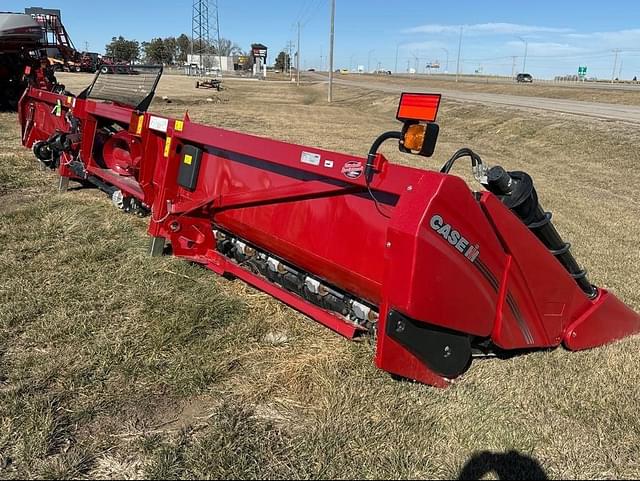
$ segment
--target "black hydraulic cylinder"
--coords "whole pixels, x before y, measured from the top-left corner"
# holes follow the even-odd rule
[[[539,202],[532,178],[526,172],[506,172],[502,167],[496,166],[489,170],[487,176],[487,189],[499,197],[504,204],[519,217],[522,221],[559,261],[589,298],[595,298],[598,294],[598,289],[589,282],[586,271],[580,267],[570,251],[571,245],[563,240],[552,223],[552,214],[543,210]]]

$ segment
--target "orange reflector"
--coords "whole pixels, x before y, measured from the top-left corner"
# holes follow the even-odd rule
[[[414,151],[421,151],[425,140],[426,132],[426,125],[415,124],[408,127],[404,135],[404,148]]]
[[[413,120],[417,121],[434,122],[436,119],[441,98],[441,94],[402,93],[396,119],[403,121]]]
[[[129,125],[128,132],[137,135],[141,135],[144,122],[144,114],[139,115],[136,111],[132,111],[131,118]]]

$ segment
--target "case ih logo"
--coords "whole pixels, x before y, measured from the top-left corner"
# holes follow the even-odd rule
[[[431,218],[430,225],[432,229],[446,240],[457,250],[467,258],[470,262],[475,262],[479,255],[480,251],[478,245],[470,245],[470,243],[460,232],[456,230],[449,224],[445,223],[444,219],[439,215],[435,215]]]
[[[348,178],[353,179],[357,179],[362,175],[363,171],[363,167],[362,162],[358,161],[350,161],[345,163],[342,169],[342,173]]]

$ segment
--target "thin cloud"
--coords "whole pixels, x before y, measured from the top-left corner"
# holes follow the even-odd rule
[[[640,42],[640,29],[628,29],[626,30],[604,32],[582,33],[574,33],[566,34],[565,37],[569,39],[585,41],[589,42],[589,41],[600,44],[606,44],[619,47],[624,47],[635,48]]]
[[[528,52],[530,56],[557,56],[578,55],[587,53],[587,50],[581,47],[564,43],[548,42],[528,42]],[[522,48],[522,42],[510,41],[505,45],[511,50],[516,51]]]
[[[448,46],[446,43],[438,41],[427,41],[423,42],[414,42],[400,45],[400,48],[407,50],[438,50],[446,48]]]
[[[520,35],[546,33],[567,34],[575,30],[568,28],[559,28],[518,24],[508,23],[482,23],[484,24],[462,25],[452,25],[428,24],[407,29],[403,33],[451,34],[459,32],[463,26],[465,34],[488,35]]]

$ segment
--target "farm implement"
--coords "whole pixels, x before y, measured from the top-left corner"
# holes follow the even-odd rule
[[[139,68],[136,77],[97,74],[92,84],[78,96],[68,96],[34,88],[26,90],[19,107],[23,144],[33,150],[39,161],[59,173],[61,190],[72,180],[92,184],[107,193],[116,207],[149,218],[150,252],[157,257],[169,251],[229,278],[238,278],[267,293],[345,337],[376,336],[375,365],[398,377],[443,387],[464,372],[474,358],[499,355],[509,352],[562,346],[573,351],[600,346],[640,331],[640,317],[608,291],[592,285],[552,223],[552,216],[541,207],[532,178],[524,172],[509,172],[498,166],[489,167],[473,150],[461,149],[437,171],[394,165],[377,151],[384,142],[395,141],[403,153],[433,156],[439,131],[436,119],[441,96],[405,93],[401,96],[397,116],[401,129],[377,137],[367,156],[361,157],[267,139],[192,122],[188,116],[177,120],[148,112],[162,68]],[[451,172],[458,159],[468,158],[479,188],[476,192]]]
[[[222,91],[222,81],[219,79],[209,79],[205,80],[200,80],[196,82],[196,88],[199,89],[214,89],[218,91]]]

